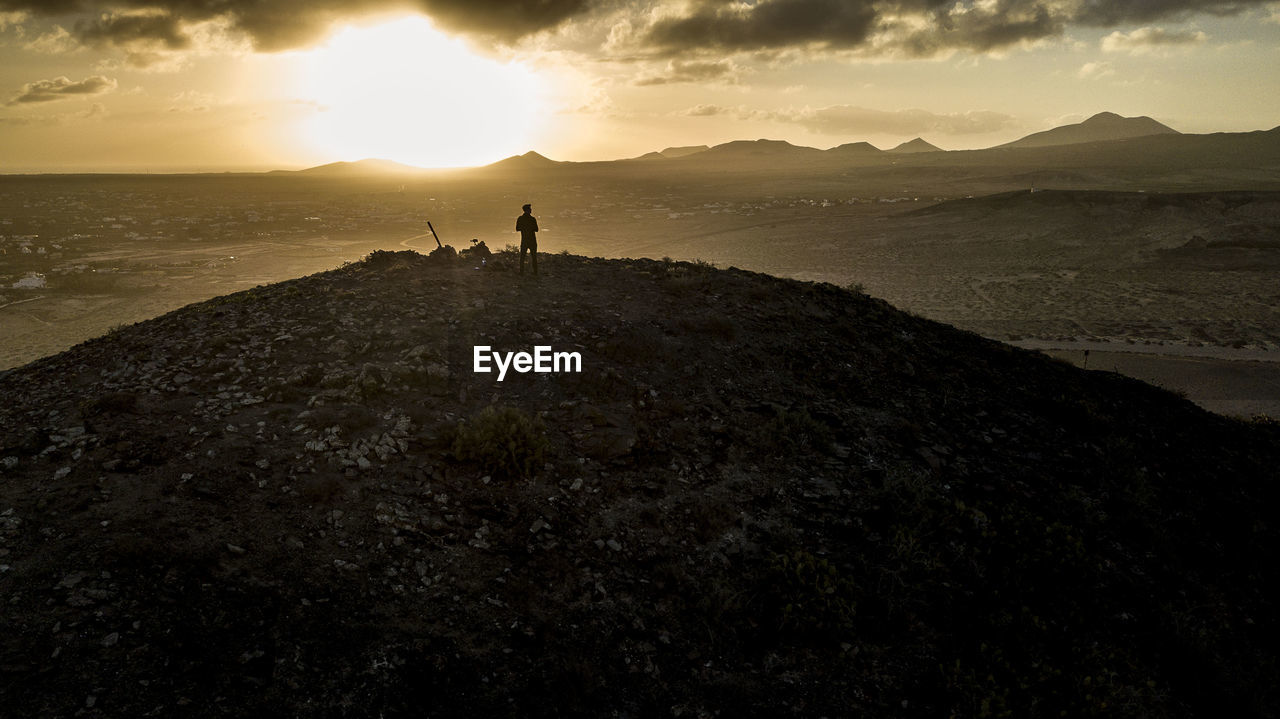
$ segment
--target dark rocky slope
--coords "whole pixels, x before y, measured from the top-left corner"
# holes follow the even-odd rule
[[[1109,373],[1086,372],[896,311],[885,303],[837,288],[683,263],[544,257],[541,281],[517,278],[505,253],[483,270],[411,253],[377,253],[358,265],[211,300],[118,331],[0,376],[0,706],[6,716],[960,716],[1276,716],[1276,533],[1272,517],[1280,444],[1275,427],[1215,417],[1170,394]],[[582,352],[581,374],[477,375],[470,370],[474,344]]]

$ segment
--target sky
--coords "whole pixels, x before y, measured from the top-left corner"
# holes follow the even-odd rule
[[[1235,132],[1280,126],[1280,2],[1234,0],[0,0],[0,172],[168,172],[291,169],[376,157],[424,167],[476,166],[532,150],[557,160],[588,161],[631,157],[668,147],[767,138],[820,148],[864,140],[885,149],[919,136],[944,149],[985,148],[1104,111],[1152,117],[1184,133]]]

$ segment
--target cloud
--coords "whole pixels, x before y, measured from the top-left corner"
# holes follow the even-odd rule
[[[939,114],[919,109],[892,111],[877,110],[849,105],[836,105],[820,108],[800,108],[768,113],[771,119],[799,125],[815,133],[833,135],[861,135],[865,134],[906,135],[940,134],[949,135],[983,134],[1005,129],[1014,123],[1014,117],[990,111]]]
[[[1194,14],[1208,14],[1221,17],[1238,15],[1250,6],[1265,5],[1273,0],[1120,0],[1087,0],[1074,11],[1074,22],[1085,25],[1107,27],[1169,19],[1181,19]]]
[[[100,103],[95,103],[86,110],[77,115],[82,119],[99,119],[106,116],[108,113],[104,105]]]
[[[99,47],[119,47],[135,55],[135,64],[161,53],[181,53],[203,42],[196,27],[213,22],[259,51],[271,52],[304,47],[322,38],[337,23],[393,12],[418,12],[428,16],[445,32],[481,35],[504,45],[552,31],[599,25],[605,53],[658,55],[693,62],[689,53],[767,53],[793,50],[854,51],[872,55],[936,56],[961,49],[982,54],[1063,36],[1073,24],[1120,29],[1161,20],[1181,20],[1196,14],[1236,15],[1251,7],[1274,9],[1276,0],[753,0],[341,0],[0,0],[0,17],[54,18],[67,23],[78,42]],[[549,37],[584,39],[568,31]]]
[[[1002,0],[998,2],[979,2],[966,6],[958,3],[946,12],[936,12],[925,21],[923,29],[907,34],[897,48],[912,56],[927,57],[955,49],[961,49],[985,53],[1061,36],[1068,21],[1053,5],[1015,0]]]
[[[708,117],[733,114],[738,114],[739,111],[731,108],[727,108],[712,104],[700,104],[680,112],[679,114],[694,117]]]
[[[51,80],[41,80],[25,84],[19,92],[7,103],[11,105],[40,103],[76,97],[97,95],[112,91],[117,87],[117,81],[103,76],[93,76],[79,82],[74,82],[63,75]]]
[[[27,11],[0,11],[0,32],[6,31],[9,27],[14,27],[20,31],[22,23],[27,19],[28,15]]]
[[[302,47],[321,38],[335,22],[391,11],[419,11],[431,17],[444,30],[483,35],[509,42],[553,28],[600,5],[612,4],[614,0],[275,0],[268,2],[261,0],[0,0],[0,12],[22,12],[44,17],[81,16],[73,33],[86,44],[134,45],[144,43],[181,51],[192,43],[191,25],[214,20],[225,22],[228,28],[247,37],[255,49],[271,52]]]
[[[616,117],[623,115],[612,99],[607,89],[608,82],[603,79],[599,79],[584,89],[584,94],[582,98],[573,102],[569,108],[562,111],[563,114],[574,114],[597,115]]]
[[[194,48],[193,26],[166,12],[154,9],[140,11],[105,13],[91,20],[81,20],[75,23],[71,35],[82,45],[99,49],[112,48],[122,50],[125,55],[125,63],[133,68],[157,71],[173,71],[183,66],[183,52]]]
[[[737,81],[741,71],[732,61],[726,60],[702,61],[693,61],[671,60],[662,71],[641,74],[632,83],[638,86],[645,86],[716,81],[734,85]]]
[[[29,50],[46,54],[64,54],[75,50],[79,45],[66,29],[61,26],[55,25],[52,29],[25,43],[24,47]]]
[[[70,35],[59,26],[56,38],[51,36],[50,41],[73,38],[76,44],[101,49],[117,49],[123,51],[125,64],[131,67],[156,72],[173,72],[183,68],[191,55],[222,49],[247,50],[247,42],[231,29],[228,19],[223,16],[187,21],[158,8],[104,13],[92,19],[77,20]]]
[[[650,45],[675,51],[688,48],[750,51],[810,45],[829,47],[853,47],[865,42],[876,27],[878,13],[873,2],[858,0],[766,0],[750,5],[709,0],[695,3],[690,14],[659,17],[647,30],[644,36]]]
[[[939,56],[959,49],[984,54],[1064,36],[1069,25],[1113,27],[1165,18],[1181,19],[1196,13],[1231,15],[1275,0],[1029,0],[761,0],[751,3],[722,0],[693,0],[681,9],[667,9],[654,13],[645,27],[628,27],[627,36],[654,52],[685,57],[690,53],[759,52],[794,48],[859,52],[872,55]]]
[[[1116,31],[1103,38],[1101,42],[1102,50],[1108,52],[1126,52],[1132,54],[1147,54],[1175,47],[1202,44],[1208,36],[1202,31],[1170,31],[1156,27],[1144,27],[1128,33]]]
[[[1089,62],[1084,64],[1077,73],[1077,77],[1081,79],[1100,79],[1109,76],[1114,75],[1115,71],[1111,63],[1103,61],[1101,62]]]
[[[193,90],[186,90],[175,95],[171,99],[172,104],[167,110],[172,113],[181,112],[190,112],[195,113],[208,112],[216,102],[215,98],[210,94]]]
[[[191,39],[183,27],[183,23],[175,16],[162,12],[125,13],[104,14],[92,21],[81,21],[76,23],[74,33],[77,39],[88,45],[112,45],[126,47],[140,45],[171,50],[182,50],[191,47]]]

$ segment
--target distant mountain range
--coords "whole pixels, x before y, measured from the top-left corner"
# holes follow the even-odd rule
[[[668,148],[618,162],[676,162],[690,166],[721,165],[727,169],[754,166],[824,163],[873,158],[889,155],[910,155],[947,152],[920,137],[915,138],[885,151],[867,142],[846,143],[826,150],[796,145],[786,141],[766,139],[733,141],[713,146],[701,145]],[[1158,135],[1181,135],[1177,131],[1149,117],[1125,117],[1109,112],[1101,112],[1082,122],[1031,134],[1018,140],[988,149],[1040,148],[1130,139]],[[553,164],[582,164],[597,165],[603,163],[557,163],[531,151],[523,155],[512,157],[485,167],[496,169],[512,169]]]
[[[351,176],[397,174],[411,174],[421,172],[420,168],[384,159],[365,159],[358,161],[348,162],[344,161],[336,162],[293,172],[290,174],[322,176]],[[268,174],[277,174],[287,173],[291,171],[277,171]]]
[[[1011,150],[1046,154],[1043,161],[1074,165],[1093,159],[1126,157],[1141,159],[1149,150],[1167,158],[1186,155],[1209,160],[1223,156],[1248,156],[1261,149],[1269,153],[1275,139],[1280,138],[1280,129],[1247,133],[1183,134],[1149,117],[1126,117],[1103,111],[1082,122],[1031,134],[1017,140],[983,150],[946,151],[919,137],[884,151],[866,142],[850,142],[825,150],[772,139],[738,140],[712,146],[702,145],[672,147],[623,160],[591,162],[560,162],[532,151],[474,169],[490,172],[512,172],[578,167],[623,167],[637,163],[648,165],[677,162],[680,167],[719,170],[764,170],[773,168],[838,167],[849,164],[897,163],[899,157],[912,156],[912,163],[973,164],[995,152],[1005,159],[1016,157],[1032,160],[1034,155],[1005,155]],[[426,171],[387,160],[365,160],[357,162],[339,162],[290,173],[300,175],[335,177],[412,173]],[[1096,145],[1086,151],[1084,145]]]

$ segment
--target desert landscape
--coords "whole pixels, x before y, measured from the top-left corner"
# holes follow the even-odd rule
[[[1271,168],[1280,139],[1273,131],[1232,137],[1161,135],[1060,146],[900,154],[868,150],[849,157],[783,143],[747,142],[665,157],[597,163],[557,163],[533,153],[474,170],[429,173],[388,164],[339,164],[302,172],[226,176],[15,176],[0,178],[4,236],[0,240],[0,325],[6,337],[0,360],[11,368],[126,324],[219,294],[328,269],[381,249],[434,249],[427,222],[458,248],[477,238],[496,250],[518,241],[510,226],[522,202],[536,198],[544,252],[692,260],[843,286],[857,285],[903,309],[1020,346],[1065,351],[1079,346],[1143,356],[1143,361],[1111,363],[1223,412],[1276,413],[1274,382],[1236,384],[1237,369],[1264,376],[1279,344],[1280,182]],[[1143,159],[1117,167],[1106,163],[1125,151]],[[1255,175],[1248,190],[1232,189],[1247,169]],[[1199,357],[1194,371],[1168,357]],[[22,287],[36,273],[44,284]]]
[[[1280,537],[1273,517],[1280,470],[1280,6],[1273,0],[955,0],[510,0],[0,0],[0,716],[90,719],[268,717],[307,719],[755,717],[902,719],[1280,717]]]

